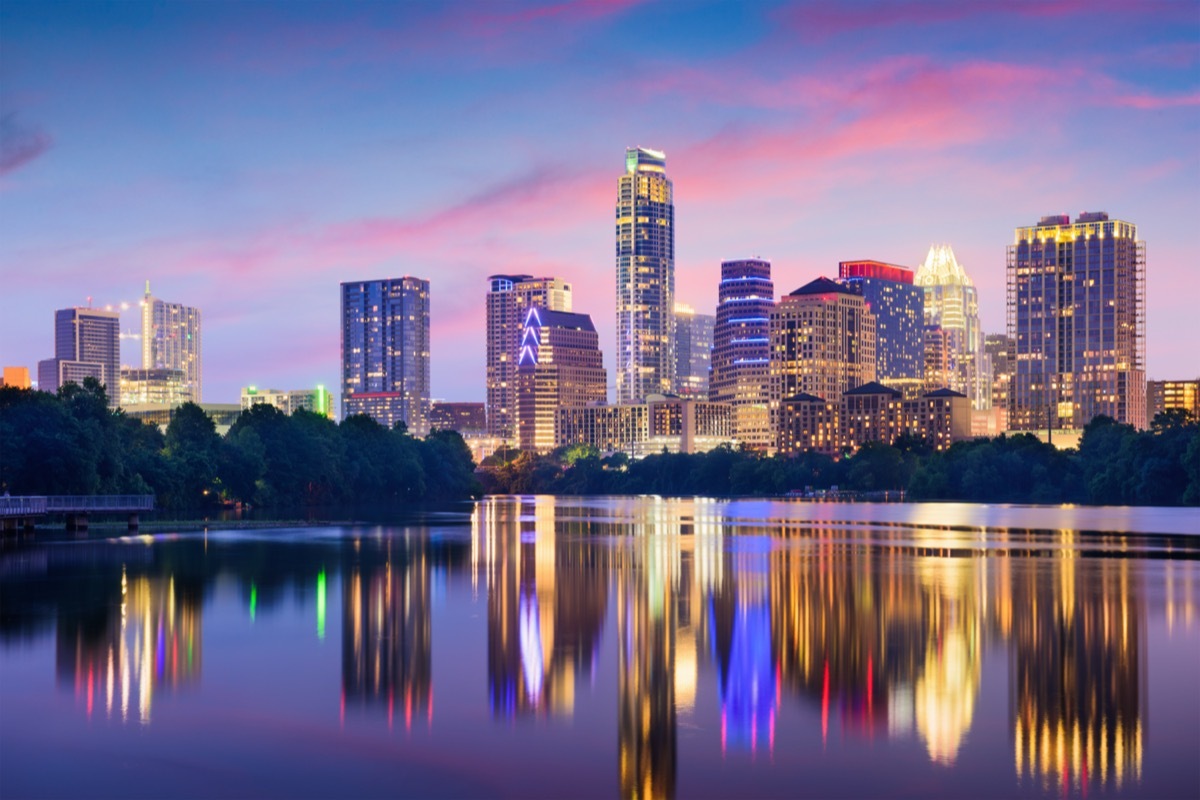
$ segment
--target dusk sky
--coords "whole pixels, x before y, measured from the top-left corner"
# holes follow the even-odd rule
[[[0,364],[29,366],[52,355],[55,308],[130,303],[121,330],[138,332],[137,302],[147,279],[156,297],[203,310],[205,402],[237,402],[241,385],[291,389],[323,384],[340,397],[339,282],[410,275],[431,280],[433,398],[483,401],[486,276],[507,271],[558,276],[573,282],[575,311],[593,316],[611,379],[615,313],[614,203],[627,145],[663,149],[675,192],[677,297],[705,313],[714,313],[720,260],[757,255],[771,260],[778,295],[837,270],[838,260],[871,258],[917,267],[932,243],[949,242],[979,289],[983,329],[1003,333],[1005,253],[1015,229],[1049,214],[1100,210],[1137,224],[1147,246],[1148,378],[1200,377],[1200,2],[1046,0],[1042,2],[644,3],[627,0],[519,3],[286,2],[32,3],[3,0],[0,11]],[[136,343],[128,341],[122,361],[139,366]]]

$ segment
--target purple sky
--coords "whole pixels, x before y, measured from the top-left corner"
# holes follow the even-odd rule
[[[131,303],[121,328],[138,331],[137,301],[148,278],[157,297],[202,308],[206,402],[236,402],[240,386],[339,388],[339,281],[412,275],[432,280],[433,396],[453,400],[484,399],[484,278],[498,272],[553,274],[574,281],[576,311],[593,315],[611,374],[614,333],[614,203],[626,145],[664,149],[675,188],[678,299],[712,314],[721,260],[756,255],[771,259],[778,293],[786,293],[848,259],[873,258],[916,267],[933,242],[949,242],[978,287],[984,331],[1003,331],[1005,250],[1016,228],[1047,214],[1100,210],[1136,223],[1148,246],[1148,375],[1156,379],[1200,376],[1196,307],[1200,277],[1200,3],[1043,0],[1037,2],[651,3],[616,0],[523,3],[279,2],[52,3],[5,0],[0,11],[0,364],[34,366],[52,353],[55,308]],[[137,363],[136,342],[126,342],[124,362]]]

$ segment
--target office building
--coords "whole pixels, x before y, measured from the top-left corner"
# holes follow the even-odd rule
[[[109,406],[116,409],[120,400],[120,367],[119,312],[88,308],[71,308],[55,311],[55,353],[53,358],[38,362],[39,390],[54,393],[67,382],[81,384],[86,377],[96,378],[106,388]]]
[[[430,430],[453,430],[465,436],[484,436],[488,431],[487,419],[485,404],[481,402],[456,402],[434,401],[431,406],[430,417]]]
[[[553,311],[572,312],[572,286],[559,278],[516,275],[493,275],[488,278],[486,368],[487,415],[489,431],[495,437],[514,442],[516,434],[516,383],[520,341],[525,317],[529,309],[535,306]]]
[[[556,420],[556,440],[558,445],[585,444],[593,446],[603,453],[624,452],[636,458],[663,452],[691,453],[704,452],[733,441],[733,407],[727,404],[686,398],[651,395],[645,403],[613,406],[595,406],[559,409]]]
[[[921,393],[924,379],[924,288],[914,285],[914,272],[906,267],[869,260],[839,262],[839,281],[861,293],[876,318],[876,378],[901,391],[906,398],[915,398]]]
[[[1008,429],[1008,414],[1011,377],[1013,369],[1015,348],[1014,342],[1005,334],[989,334],[985,336],[984,345],[992,371],[992,406],[996,414],[999,431],[1003,432]]]
[[[618,403],[623,404],[640,403],[649,394],[669,394],[675,389],[674,320],[674,213],[672,183],[665,174],[665,153],[638,147],[626,149],[626,173],[620,177],[616,210],[616,295],[617,337],[615,357]]]
[[[2,378],[0,378],[0,386],[6,386],[24,389],[31,389],[31,381],[29,369],[27,367],[7,366],[3,368]]]
[[[412,435],[423,436],[429,431],[428,418],[430,399],[430,301],[428,280],[406,276],[399,278],[341,283],[342,359],[342,415],[366,414],[389,428],[402,421]]]
[[[287,390],[267,389],[260,389],[255,386],[242,387],[240,400],[242,410],[248,410],[258,405],[272,405],[288,416],[300,409],[334,419],[332,395],[322,384],[312,389]]]
[[[778,431],[778,411],[782,399],[803,393],[823,398],[837,398],[857,386],[874,381],[876,376],[876,321],[863,296],[853,289],[822,276],[782,298],[770,312],[770,387],[773,431]]]
[[[120,373],[120,403],[122,407],[151,405],[178,406],[191,399],[185,384],[185,372],[175,369],[143,369],[121,368]]]
[[[734,409],[736,438],[745,446],[765,451],[774,444],[768,413],[770,376],[769,316],[775,303],[770,261],[756,258],[722,262],[713,340],[709,397],[712,401],[731,404]]]
[[[528,310],[523,328],[517,375],[517,439],[521,450],[545,452],[555,448],[555,422],[557,409],[603,404],[606,400],[606,372],[591,316],[532,307]]]
[[[198,309],[180,304],[166,302],[153,297],[147,280],[141,307],[142,370],[179,370],[183,375],[183,399],[198,403],[202,401],[202,352],[201,315]]]
[[[949,365],[949,381],[940,388],[949,388],[968,395],[975,409],[985,411],[991,407],[990,386],[991,374],[983,347],[983,335],[979,325],[977,289],[948,244],[932,245],[925,259],[916,272],[915,283],[924,290],[924,325],[941,327],[944,334]]]
[[[1010,390],[1009,425],[1011,430],[1081,430],[1094,417],[1102,414],[1139,427],[1146,425],[1145,332],[1145,242],[1139,241],[1135,224],[1111,218],[1104,212],[1083,213],[1072,223],[1068,215],[1045,216],[1035,225],[1016,228],[1014,242],[1008,249],[1007,278],[1007,335],[1015,341],[1015,363]]]
[[[1190,414],[1192,421],[1200,421],[1200,379],[1194,380],[1156,380],[1147,382],[1147,424],[1152,423],[1157,414],[1170,410],[1181,410]]]
[[[696,313],[694,308],[685,304],[675,303],[675,313],[676,395],[704,399],[708,398],[711,357],[715,320],[715,316]]]
[[[781,401],[779,414],[778,449],[782,455],[813,451],[833,456],[852,455],[866,443],[878,441],[890,444],[904,433],[923,439],[935,450],[944,450],[955,442],[971,438],[972,409],[968,398],[963,394],[944,388],[910,399],[905,399],[900,391],[876,382],[870,382],[845,392],[836,402],[806,393],[799,393]]]

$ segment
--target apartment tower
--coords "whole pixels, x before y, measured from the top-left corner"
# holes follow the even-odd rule
[[[116,408],[120,401],[120,367],[119,312],[89,308],[69,308],[55,311],[55,353],[53,358],[38,362],[38,381],[40,390],[54,393],[65,383],[73,382],[81,385],[86,377],[96,378],[106,389],[109,407]]]
[[[626,173],[620,177],[616,210],[616,292],[617,340],[616,345],[617,399],[620,404],[639,403],[649,394],[667,394],[675,389],[674,318],[674,215],[672,183],[665,174],[665,153],[640,147],[626,149]]]
[[[770,372],[769,316],[774,306],[774,289],[769,261],[753,258],[722,262],[713,343],[709,396],[712,401],[731,404],[734,408],[734,435],[740,442],[757,449],[767,449],[775,443],[768,416]]]
[[[147,280],[141,307],[142,370],[177,370],[182,373],[181,393],[184,399],[199,403],[202,399],[202,360],[201,315],[199,309],[175,303],[169,303],[153,297]]]

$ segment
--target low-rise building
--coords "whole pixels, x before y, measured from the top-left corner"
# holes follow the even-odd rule
[[[286,390],[268,389],[259,389],[254,386],[244,387],[241,392],[241,410],[248,410],[257,405],[265,404],[274,406],[284,413],[289,415],[301,409],[334,419],[332,395],[323,385],[319,385],[313,389]]]
[[[689,453],[706,452],[722,444],[733,444],[733,407],[729,404],[652,394],[645,403],[639,404],[558,409],[556,417],[556,441],[558,446],[573,444],[589,444],[604,453],[624,452],[636,458],[663,451]]]

